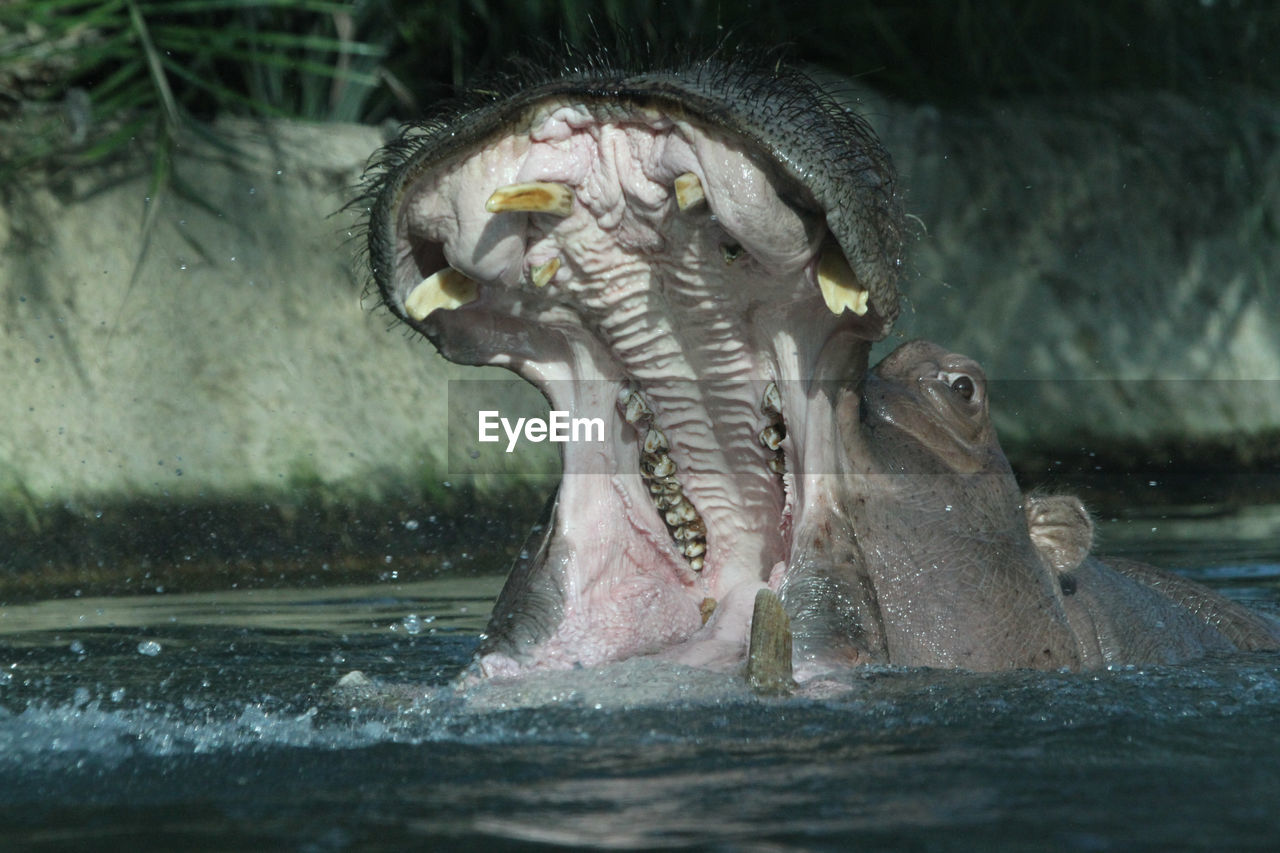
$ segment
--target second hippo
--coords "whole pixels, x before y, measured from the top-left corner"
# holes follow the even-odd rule
[[[1067,496],[1023,496],[1000,447],[989,416],[986,378],[975,361],[921,340],[900,346],[871,372],[862,393],[846,392],[838,404],[840,436],[848,464],[833,495],[845,528],[828,527],[811,538],[810,552],[820,557],[787,574],[780,593],[794,626],[798,674],[852,662],[875,661],[914,666],[953,666],[982,670],[1028,667],[1081,669],[1117,663],[1179,662],[1210,652],[1280,648],[1280,628],[1272,621],[1193,582],[1131,560],[1102,561],[1091,556],[1093,527],[1079,499]],[[839,560],[822,559],[834,546],[842,550]]]

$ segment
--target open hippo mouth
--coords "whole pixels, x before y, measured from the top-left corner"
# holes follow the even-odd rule
[[[742,657],[752,597],[766,584],[779,588],[802,543],[798,532],[832,509],[819,480],[839,469],[832,385],[857,386],[865,374],[870,341],[885,336],[896,316],[901,219],[890,161],[866,125],[797,70],[714,61],[636,75],[600,67],[529,81],[505,97],[487,95],[408,130],[371,172],[369,243],[371,271],[386,305],[454,362],[506,366],[539,387],[554,409],[605,421],[606,443],[564,445],[564,475],[549,521],[516,566],[499,601],[477,664],[484,674],[508,674],[532,667],[585,665],[661,651],[699,662]]]

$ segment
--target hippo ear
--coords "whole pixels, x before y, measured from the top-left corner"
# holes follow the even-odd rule
[[[1079,566],[1092,550],[1094,528],[1093,521],[1082,503],[1077,497],[1068,495],[1049,496],[1041,495],[1027,495],[1024,504],[1031,540],[1047,563],[1061,576]]]

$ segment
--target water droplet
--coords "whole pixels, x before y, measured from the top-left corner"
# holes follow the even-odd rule
[[[162,648],[160,644],[153,640],[147,640],[139,643],[137,647],[138,653],[147,656],[153,657],[159,654]]]
[[[78,640],[73,640],[69,646],[71,652],[78,655],[85,655],[86,650],[82,642]]]
[[[408,530],[412,531],[417,530],[419,526],[419,521],[411,519],[404,522],[404,527]]]
[[[422,629],[422,622],[416,614],[410,614],[403,618],[401,623],[407,634],[416,635],[420,633]]]

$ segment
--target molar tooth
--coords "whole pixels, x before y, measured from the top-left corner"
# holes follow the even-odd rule
[[[768,463],[771,470],[776,474],[781,475],[786,473],[786,468],[785,457],[780,454],[770,458]]]
[[[557,256],[543,264],[537,266],[531,267],[530,272],[531,283],[538,288],[545,287],[554,277],[561,265],[560,258]]]
[[[705,554],[705,542],[697,540],[692,540],[685,543],[682,551],[685,556],[693,558],[700,557]]]
[[[705,201],[705,196],[701,182],[698,176],[690,171],[676,177],[674,183],[675,196],[678,208],[683,211]]]
[[[687,523],[691,523],[699,518],[696,508],[687,500],[683,500],[678,506],[683,521]]]
[[[659,479],[675,473],[676,468],[675,464],[667,454],[660,454],[653,458],[651,469],[652,474]]]
[[[485,208],[489,213],[512,212],[531,212],[546,213],[565,218],[572,213],[573,192],[567,185],[560,183],[538,181],[513,184],[497,188],[486,202]]]
[[[664,433],[659,429],[655,427],[650,427],[646,435],[644,442],[644,451],[647,453],[655,454],[659,451],[668,449],[669,445],[668,441]]]
[[[780,393],[778,388],[776,382],[770,381],[766,387],[762,398],[761,409],[762,413],[768,415],[781,415],[781,406]]]
[[[704,521],[700,518],[695,518],[686,523],[684,527],[690,538],[701,537],[705,537],[706,531],[706,526]]]
[[[627,422],[634,425],[641,420],[652,416],[652,411],[642,396],[638,393],[632,393],[629,398],[626,404],[626,409],[625,418]]]
[[[779,448],[781,443],[786,437],[785,427],[780,423],[775,423],[764,428],[759,435],[759,439],[762,445],[767,448],[775,451]]]
[[[838,316],[847,308],[858,316],[865,315],[868,309],[869,292],[862,287],[844,255],[833,242],[829,242],[823,249],[818,265],[817,274],[818,283],[825,303],[831,312]]]
[[[671,530],[672,537],[678,542],[690,538],[686,530],[680,523],[680,514],[678,509],[671,509],[665,513],[664,519]]]
[[[414,320],[421,321],[436,310],[453,310],[477,299],[478,283],[452,267],[446,267],[423,280],[408,295],[404,303],[405,312]]]

